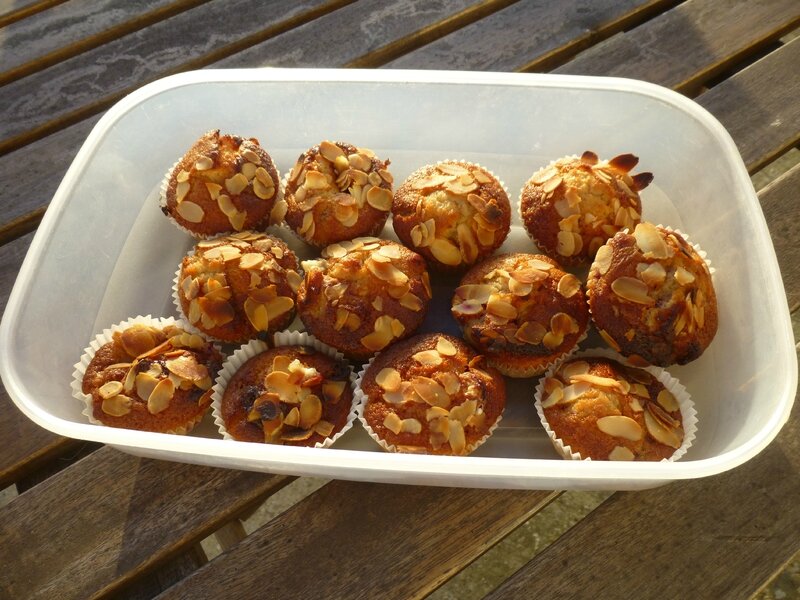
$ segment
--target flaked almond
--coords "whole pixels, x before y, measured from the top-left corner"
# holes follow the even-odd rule
[[[320,398],[314,394],[306,395],[301,402],[299,410],[300,414],[300,427],[303,429],[310,429],[322,418],[322,404]]]
[[[259,268],[264,262],[264,255],[260,253],[257,252],[253,253],[247,253],[240,256],[239,263],[239,267],[246,270]]]
[[[467,316],[480,314],[483,310],[483,305],[476,300],[463,300],[465,301],[457,302],[452,306],[451,311],[454,315],[459,316],[457,315]]]
[[[101,407],[103,412],[111,416],[118,417],[124,416],[130,412],[133,402],[131,398],[122,394],[118,394],[102,400]]]
[[[271,210],[269,220],[270,224],[277,224],[282,222],[285,216],[288,209],[288,206],[285,200],[281,198],[277,201]]]
[[[646,258],[665,259],[670,257],[672,253],[658,229],[651,223],[644,222],[638,224],[635,228],[633,234],[637,246]]]
[[[168,408],[175,391],[175,387],[171,379],[167,378],[159,381],[150,394],[147,401],[147,410],[152,414],[157,414],[164,411]]]
[[[334,424],[324,420],[320,420],[315,424],[313,429],[315,433],[320,435],[325,438],[330,437],[335,427]]]
[[[411,185],[412,189],[421,190],[429,189],[442,186],[453,180],[455,176],[436,173],[430,175],[416,180]]]
[[[126,329],[119,334],[119,342],[127,354],[133,357],[139,356],[153,349],[159,342],[158,331],[151,327],[145,325],[137,324]]]
[[[462,385],[457,374],[450,371],[443,371],[445,372],[440,372],[435,375],[435,379],[444,387],[446,393],[451,396],[457,393]]]
[[[455,296],[464,300],[473,300],[481,304],[487,303],[494,290],[493,286],[486,284],[467,284],[459,286],[455,290]]]
[[[412,378],[411,387],[416,394],[426,403],[432,406],[438,406],[444,408],[448,408],[450,404],[450,400],[449,396],[441,385],[432,378],[420,376]]]
[[[573,383],[572,378],[578,375],[583,375],[589,373],[590,367],[588,362],[581,360],[574,360],[564,365],[560,370],[564,378]]]
[[[205,186],[212,200],[217,200],[220,195],[220,191],[222,190],[222,186],[218,184],[209,182],[205,182]]]
[[[378,210],[383,211],[390,211],[393,197],[391,191],[381,187],[374,186],[369,189],[366,195],[366,200],[369,205]]]
[[[515,338],[525,343],[535,345],[541,343],[543,338],[547,333],[547,329],[540,323],[533,321],[529,321],[522,324],[515,334]]]
[[[560,312],[553,315],[550,320],[550,328],[553,333],[558,336],[562,336],[578,332],[579,328],[577,321],[567,313]]]
[[[294,306],[294,301],[291,297],[283,296],[277,296],[265,304],[269,320],[275,319],[287,312],[289,312]]]
[[[663,266],[657,262],[652,263],[639,263],[637,266],[637,275],[646,285],[659,286],[664,282],[666,276],[666,272]]]
[[[649,434],[659,442],[668,446],[675,448],[679,448],[682,442],[683,432],[681,428],[672,428],[667,426],[655,417],[651,411],[651,406],[648,406],[644,412],[645,425]]]
[[[610,334],[603,329],[599,329],[598,332],[603,339],[605,340],[608,345],[618,352],[622,349],[617,342],[612,338]]]
[[[517,309],[510,303],[504,300],[499,295],[491,295],[488,300],[487,305],[487,312],[496,316],[506,319],[514,319],[517,315]]]
[[[478,256],[479,249],[474,234],[468,225],[464,223],[460,223],[457,228],[457,235],[460,249],[463,260],[466,264],[471,264],[475,262]]]
[[[257,178],[253,180],[253,190],[256,196],[262,199],[267,200],[271,198],[275,195],[275,188],[270,179],[270,184],[266,184]]]
[[[329,187],[328,181],[325,175],[318,171],[307,171],[304,186],[309,190],[321,190]]]
[[[602,275],[606,273],[610,267],[613,253],[612,247],[606,243],[598,249],[594,259],[593,267]]]
[[[241,250],[234,246],[225,244],[225,245],[216,246],[204,251],[203,256],[206,259],[210,261],[221,261],[226,262],[240,259],[241,255]]]
[[[684,268],[679,266],[674,273],[674,277],[676,281],[679,285],[687,285],[695,281],[695,276],[690,272]]]
[[[511,277],[508,281],[508,288],[510,292],[516,296],[524,297],[528,295],[532,292],[533,288],[533,283],[522,283]]]
[[[294,406],[286,415],[284,418],[284,422],[287,426],[294,427],[299,427],[300,423],[300,412],[298,407]]]
[[[473,399],[465,401],[461,404],[450,409],[449,414],[450,418],[460,421],[465,426],[469,418],[476,412],[477,406],[477,401]]]
[[[617,379],[606,377],[604,377],[588,373],[583,373],[581,374],[577,373],[570,376],[570,381],[575,382],[585,382],[593,386],[620,391],[625,391],[622,384]]]
[[[377,278],[393,286],[399,286],[408,282],[408,276],[390,262],[382,262],[376,259],[378,255],[367,258],[366,265],[369,271]]]
[[[395,336],[393,332],[393,319],[387,315],[382,315],[375,320],[373,332],[361,338],[361,343],[369,350],[376,352],[387,346]]]
[[[107,399],[119,394],[123,391],[123,384],[118,381],[109,381],[104,384],[98,389],[98,393],[103,400]]]
[[[571,403],[576,401],[592,389],[589,383],[583,382],[577,382],[563,388],[563,396],[562,403]]]
[[[391,431],[396,435],[400,433],[402,426],[402,421],[395,412],[389,412],[385,417],[383,423],[384,427]]]
[[[559,231],[557,235],[557,243],[556,250],[559,255],[569,257],[576,253],[575,242],[575,238],[572,232],[566,231]]]
[[[268,331],[269,319],[266,307],[261,303],[255,301],[251,298],[247,297],[244,302],[244,311],[250,323],[256,331]]]
[[[249,183],[246,176],[241,173],[237,173],[230,178],[224,180],[226,190],[231,194],[238,195],[249,185]]]
[[[627,448],[623,446],[616,446],[609,454],[608,459],[612,461],[630,461],[634,460],[635,456],[632,451]]]
[[[443,337],[439,337],[437,341],[436,350],[439,353],[444,356],[453,356],[457,354],[457,350],[455,346],[447,339]]]
[[[205,213],[199,205],[190,201],[184,201],[176,206],[176,212],[186,221],[192,223],[198,223],[202,221]]]
[[[335,162],[338,157],[346,157],[345,153],[339,146],[332,142],[326,140],[320,143],[319,148],[320,154],[326,159],[331,162]]]
[[[459,454],[465,451],[466,447],[466,440],[463,426],[460,421],[450,419],[448,424],[449,426],[449,443],[454,454]]]
[[[412,418],[402,419],[400,431],[403,433],[419,434],[422,429],[421,423],[416,419]]]
[[[648,289],[646,284],[640,280],[632,277],[623,276],[616,279],[611,283],[611,289],[617,296],[625,300],[644,305],[651,305],[655,304],[655,300],[648,295]]]
[[[559,175],[558,169],[554,166],[550,166],[535,173],[531,178],[531,183],[539,185],[545,183],[545,182],[554,178]]]
[[[447,239],[441,238],[435,238],[430,246],[431,252],[436,260],[446,265],[455,266],[461,264],[462,260],[461,253],[458,247],[457,247]]]
[[[580,290],[581,286],[580,281],[573,275],[568,273],[563,275],[559,281],[557,286],[557,290],[564,298],[569,298],[576,294]]]
[[[183,379],[194,382],[202,380],[209,376],[208,370],[206,366],[198,362],[194,354],[184,354],[173,359],[167,360],[165,364],[166,368],[172,373]]]
[[[679,404],[677,400],[673,394],[668,390],[665,389],[660,391],[657,397],[657,402],[666,410],[670,412],[675,412],[679,410]]]
[[[327,402],[325,403],[333,404],[337,403],[342,396],[346,387],[347,383],[346,381],[325,380],[322,385],[322,389],[323,399]]]
[[[442,356],[435,350],[426,350],[415,353],[412,357],[414,360],[424,366],[439,366],[442,362]]]
[[[383,390],[391,392],[399,390],[402,380],[400,374],[395,368],[387,367],[378,372],[375,379],[376,382]]]
[[[190,190],[191,184],[187,181],[183,181],[176,184],[176,201],[178,206],[183,203],[186,196]]]
[[[552,387],[549,393],[545,387],[545,396],[541,402],[541,407],[544,409],[554,406],[560,402],[564,397],[564,391],[562,387]]]
[[[618,415],[613,415],[602,417],[597,420],[597,426],[599,430],[611,436],[636,441],[641,440],[643,436],[643,431],[639,424],[634,420],[629,417]]]
[[[422,310],[423,306],[422,300],[414,294],[409,292],[403,295],[400,299],[400,304],[404,307],[415,312]]]

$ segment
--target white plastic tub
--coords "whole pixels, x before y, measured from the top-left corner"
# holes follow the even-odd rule
[[[749,177],[731,138],[716,120],[696,104],[664,88],[630,80],[563,76],[447,72],[261,69],[192,72],[167,78],[142,88],[115,105],[95,127],[64,178],[36,234],[12,292],[0,328],[0,372],[8,392],[27,417],[57,434],[105,443],[141,456],[260,471],[360,480],[460,486],[561,489],[639,489],[678,479],[709,476],[732,468],[753,457],[773,439],[789,415],[797,383],[797,365],[786,300],[769,234]],[[484,164],[506,182],[513,201],[529,174],[554,158],[591,149],[604,158],[631,151],[641,158],[639,169],[655,172],[655,183],[643,192],[644,218],[684,230],[707,251],[715,268],[721,326],[714,342],[702,357],[690,365],[669,369],[691,392],[699,417],[697,438],[685,457],[676,463],[568,462],[558,458],[535,416],[532,399],[536,379],[512,382],[506,416],[494,436],[471,457],[436,457],[384,453],[357,427],[330,449],[296,448],[224,441],[207,424],[187,437],[106,428],[85,423],[80,404],[70,396],[71,369],[92,337],[103,328],[136,314],[173,315],[169,286],[179,259],[192,242],[159,214],[155,194],[163,174],[198,136],[211,128],[259,138],[285,173],[301,151],[325,138],[353,142],[389,158],[398,183],[419,165],[446,158],[462,158]],[[504,249],[534,251],[534,247],[517,224]],[[440,287],[440,307],[450,302]]]

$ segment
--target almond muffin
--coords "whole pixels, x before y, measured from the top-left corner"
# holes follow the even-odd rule
[[[332,437],[345,427],[354,402],[350,367],[346,362],[327,355],[309,346],[281,346],[266,350],[249,359],[234,373],[224,390],[220,405],[220,412],[227,431],[235,440],[299,446],[315,446]]]
[[[301,283],[296,256],[282,240],[264,233],[243,232],[198,242],[193,252],[183,258],[174,295],[180,310],[191,324],[208,337],[225,342],[240,343],[256,337],[262,337],[287,327],[294,320],[296,291]]]
[[[717,331],[718,319],[716,296],[708,265],[695,249],[677,232],[643,222],[636,226],[632,234],[620,232],[599,249],[588,274],[587,293],[592,319],[602,337],[611,347],[625,356],[663,367],[674,364],[685,364],[698,358],[712,341]]]
[[[467,272],[456,289],[452,301],[451,312],[461,327],[465,339],[485,357],[488,363],[505,375],[513,377],[528,377],[543,373],[548,365],[560,357],[574,350],[588,328],[589,316],[580,281],[574,275],[564,272],[554,260],[542,255],[517,253],[501,255],[487,259]]]
[[[658,379],[645,370],[625,366],[616,361],[600,357],[583,357],[567,360],[557,368],[553,375],[543,380],[539,402],[546,424],[555,435],[560,445],[593,460],[639,460],[656,461],[671,457],[684,441],[683,418],[678,400]]]
[[[589,264],[600,246],[624,227],[630,230],[641,220],[642,207],[639,192],[648,186],[654,178],[650,172],[632,176],[628,174],[637,164],[639,159],[631,154],[620,155],[608,161],[600,161],[595,153],[587,151],[580,157],[563,157],[535,173],[522,188],[520,199],[521,219],[529,235],[542,252],[566,265]]]
[[[285,218],[288,225],[309,244],[321,248],[332,243],[364,236],[379,235],[388,217],[392,199],[392,175],[387,169],[389,162],[377,158],[371,150],[340,142],[324,141],[300,155],[286,182],[285,191],[287,210]]]
[[[200,138],[186,153],[168,175],[161,200],[162,211],[195,237],[203,238],[250,229],[263,229],[282,220],[285,209],[279,187],[279,174],[270,156],[260,145],[256,138],[245,139],[231,135],[221,135],[219,130],[212,130]]]
[[[391,451],[432,454],[466,455],[471,452],[488,438],[501,416],[505,406],[506,395],[504,378],[494,368],[482,366],[482,357],[478,356],[459,338],[434,333],[419,335],[394,345],[374,359],[361,378],[359,415],[365,426]]]
[[[431,268],[446,271],[464,270],[494,252],[502,244],[509,232],[511,211],[508,196],[502,185],[489,171],[478,165],[464,162],[446,161],[423,167],[412,173],[396,191],[392,205],[393,227],[400,240],[408,247],[422,254]]]
[[[211,404],[211,389],[213,380],[221,366],[223,357],[217,348],[197,335],[188,333],[176,325],[167,325],[162,328],[141,324],[134,324],[120,331],[114,331],[112,340],[99,347],[86,368],[82,383],[82,393],[91,396],[93,417],[107,426],[165,433],[186,433],[200,421]]]
[[[430,282],[424,261],[421,256],[396,242],[375,238],[359,238],[331,245],[324,249],[320,259],[303,262],[305,277],[299,288],[297,298],[298,313],[309,332],[321,341],[354,359],[364,361],[393,342],[410,336],[423,322],[431,296]]]

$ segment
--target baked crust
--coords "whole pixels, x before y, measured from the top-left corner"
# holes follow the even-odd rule
[[[377,158],[371,150],[342,142],[324,141],[300,155],[287,180],[285,194],[287,209],[285,218],[288,225],[309,244],[320,247],[357,237],[379,235],[388,217],[392,199],[392,175],[387,169],[389,162]]]
[[[162,329],[138,324],[113,334],[113,339],[99,348],[87,367],[82,384],[83,393],[92,396],[93,416],[107,426],[157,432],[179,432],[190,430],[204,415],[211,403],[211,387],[222,362],[223,356],[212,344],[175,326],[169,326]]]
[[[632,177],[628,173],[640,160],[632,154],[619,155],[608,161],[600,161],[594,152],[587,151],[580,157],[567,157],[559,159],[533,174],[523,187],[520,196],[521,219],[528,233],[542,252],[566,265],[576,265],[590,262],[598,248],[617,232],[625,228],[631,230],[641,219],[641,200],[638,193],[652,181],[652,173],[642,173]]]
[[[625,366],[614,360],[598,357],[584,357],[566,360],[551,377],[545,379],[542,406],[546,421],[558,438],[585,459],[602,460],[641,460],[656,461],[669,458],[682,443],[684,435],[680,407],[675,397],[650,373],[642,369]]]
[[[556,261],[543,255],[516,253],[492,257],[472,268],[462,279],[453,296],[451,312],[461,327],[465,339],[481,353],[485,355],[489,364],[510,377],[529,377],[544,372],[549,364],[574,349],[587,330],[589,316],[580,281],[573,275],[563,271]]]
[[[194,253],[183,258],[178,283],[178,296],[183,313],[191,324],[212,338],[231,343],[241,343],[256,337],[262,337],[288,327],[294,318],[296,292],[301,280],[296,256],[282,240],[264,233],[242,232],[235,234],[201,241],[195,245]]]
[[[409,337],[423,322],[431,296],[430,284],[425,263],[421,256],[396,242],[375,238],[358,238],[354,240],[333,244],[324,249],[320,259],[302,262],[305,277],[299,288],[297,298],[298,313],[309,332],[322,341],[354,359],[364,361],[396,340]]]
[[[505,406],[505,382],[497,370],[482,365],[482,359],[460,339],[442,334],[433,333],[419,335],[394,345],[376,357],[362,378],[361,389],[367,399],[362,416],[378,437],[402,452],[434,454],[467,454],[486,437],[501,415]]]
[[[342,430],[352,409],[353,393],[350,378],[350,369],[346,362],[334,358],[307,346],[282,346],[267,350],[251,358],[232,376],[225,389],[221,402],[221,414],[228,432],[235,440],[299,446],[314,446]]]
[[[279,174],[270,156],[260,145],[256,138],[245,139],[230,135],[221,135],[219,130],[212,130],[201,137],[184,155],[169,175],[162,211],[170,216],[181,226],[198,237],[206,238],[221,234],[252,229],[263,229],[282,220],[285,207],[279,192]]]
[[[637,226],[632,234],[620,232],[599,250],[588,274],[587,293],[592,319],[604,340],[618,352],[662,367],[674,364],[685,364],[698,358],[713,340],[718,326],[717,302],[709,268],[693,247],[678,233],[644,222]]]
[[[478,165],[455,161],[444,161],[435,165],[427,165],[412,173],[396,191],[392,205],[393,225],[395,232],[403,243],[421,254],[433,269],[452,272],[463,270],[489,255],[502,245],[510,229],[511,210],[508,196],[500,183],[489,171]]]

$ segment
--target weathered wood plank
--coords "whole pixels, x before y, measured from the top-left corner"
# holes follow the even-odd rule
[[[76,441],[54,435],[43,429],[31,421],[20,412],[8,396],[4,388],[0,384],[0,438],[3,442],[3,450],[0,454],[0,489],[18,481],[48,461],[71,450],[76,445]],[[33,236],[30,234],[0,248],[0,315],[4,311],[7,300],[22,261]]]
[[[769,185],[759,193],[761,204],[780,266],[788,303],[793,310],[800,306],[800,196],[797,192],[800,188],[800,163]]]
[[[92,2],[70,2],[7,26],[3,32],[3,45],[14,49],[14,53],[6,53],[0,66],[0,86],[55,63],[149,25],[202,3],[208,0],[143,0],[133,3],[120,3],[113,0],[104,0]]]
[[[800,85],[798,66],[800,62],[800,37],[795,39],[697,98],[698,102],[712,113],[724,125],[735,141],[751,173],[761,168],[800,141]]]
[[[129,584],[193,545],[218,527],[289,482],[291,478],[165,462],[138,458],[104,447],[0,508],[0,564],[5,565],[0,575],[0,588],[15,598],[87,598],[110,593]]]
[[[581,54],[555,71],[560,73],[630,77],[660,84],[688,94],[696,93],[703,83],[766,44],[777,39],[800,24],[800,4],[794,0],[765,0],[759,3],[747,0],[691,0],[630,31],[619,34]]]
[[[66,0],[0,0],[0,27],[4,27],[11,24],[63,3]]]
[[[129,585],[114,591],[113,596],[115,600],[150,600],[176,583],[189,576],[201,566],[208,563],[200,545],[195,545],[187,552],[182,553],[166,562],[151,573],[134,581]]]
[[[800,549],[800,507],[796,500],[800,494],[800,404],[796,398],[792,415],[774,442],[750,462],[718,476],[683,482],[639,493],[617,493],[519,571],[492,594],[489,598],[529,597],[567,588],[574,598],[620,597],[701,598],[748,598]],[[797,270],[798,223],[800,219],[800,202],[789,192],[800,187],[800,167],[795,168],[761,192],[761,201],[774,235],[787,234],[788,240],[775,246],[782,264],[794,258],[793,271]],[[800,277],[786,278],[788,294],[800,294]],[[795,312],[795,337],[800,336],[800,320]]]
[[[547,0],[534,0],[515,4],[404,55],[383,65],[384,68],[407,68],[502,71],[531,70],[534,63],[541,71],[549,64],[557,64],[582,49],[675,4],[677,0],[599,0],[589,3],[573,0],[554,3]]]
[[[195,598],[201,595],[217,598],[252,598],[261,597],[300,598],[319,597],[346,598],[366,595],[377,598],[403,598],[422,597],[440,585],[546,504],[557,493],[540,491],[506,491],[384,485],[334,481],[249,535],[246,539],[164,593],[159,598]],[[280,577],[265,577],[254,588],[252,571],[241,566],[257,564],[263,573],[281,573]]]
[[[288,3],[277,0],[216,0],[202,5],[78,55],[3,87],[4,98],[9,99],[0,109],[0,154],[99,112],[130,91],[147,82],[174,72],[202,66],[239,49],[243,40],[249,45],[248,35],[258,40],[281,32],[342,4],[341,0],[300,0]]]

